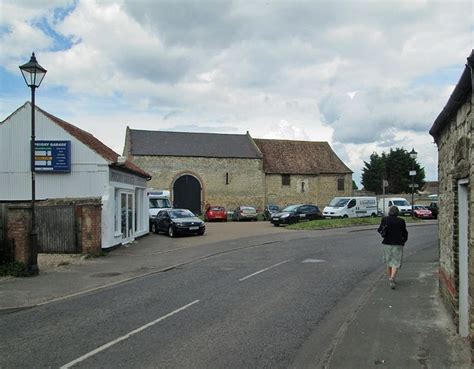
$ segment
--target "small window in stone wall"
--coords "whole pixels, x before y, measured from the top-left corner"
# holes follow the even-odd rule
[[[290,175],[288,174],[282,174],[282,186],[290,186],[291,181],[290,180]]]
[[[339,178],[337,181],[338,192],[339,191],[344,191],[344,180],[343,178]]]
[[[230,173],[226,172],[225,177],[225,184],[228,185],[229,185],[230,181],[229,174]]]

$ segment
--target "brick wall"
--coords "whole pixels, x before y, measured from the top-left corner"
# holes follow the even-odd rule
[[[469,178],[468,193],[469,222],[468,226],[469,232],[468,236],[469,254],[469,278],[470,282],[468,299],[470,307],[471,341],[474,337],[474,245],[474,221],[472,215],[474,211],[474,173],[473,128],[472,101],[465,102],[440,136],[438,146],[439,190],[439,249],[440,253],[439,268],[439,286],[441,295],[456,324],[458,323],[459,295],[459,243],[458,234],[459,230],[458,207],[458,180]]]
[[[15,252],[15,260],[28,265],[30,256],[29,254],[29,250],[31,223],[31,209],[29,205],[13,205],[8,208],[8,216],[7,214],[8,228],[8,240],[14,244]]]
[[[101,204],[100,199],[75,200],[67,199],[55,199],[51,200],[37,202],[37,207],[71,204],[75,205],[75,211],[77,220],[76,235],[77,233],[78,248],[84,253],[98,253],[101,249],[102,232],[101,227]],[[29,203],[16,203],[8,205],[7,224],[7,233],[9,241],[14,243],[15,251],[15,260],[29,265],[29,252],[31,221],[31,207]]]
[[[80,216],[79,220],[80,227],[78,231],[80,239],[79,244],[83,254],[89,253],[98,254],[101,250],[102,233],[101,224],[101,217],[102,213],[101,204],[91,203],[89,204],[82,204],[77,206],[77,212]]]

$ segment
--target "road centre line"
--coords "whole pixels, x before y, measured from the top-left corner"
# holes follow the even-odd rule
[[[287,259],[289,260],[286,260],[268,267],[264,269],[258,271],[254,273],[239,279],[240,282],[252,277],[259,274],[269,270],[285,263],[289,262],[292,259]]]
[[[90,352],[60,367],[60,369],[65,369],[70,368],[75,365],[111,347],[120,342],[125,340],[142,331],[182,311],[199,302],[201,300],[196,300],[192,302],[165,315],[130,332],[125,335],[118,338],[110,342],[105,344]]]

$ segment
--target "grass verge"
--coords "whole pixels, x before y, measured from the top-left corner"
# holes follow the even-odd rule
[[[381,217],[365,217],[363,218],[353,218],[331,219],[321,219],[312,221],[296,223],[288,226],[289,229],[300,230],[314,230],[349,227],[360,225],[379,225],[381,221]],[[423,222],[423,220],[418,219],[414,219],[410,217],[402,217],[400,218],[405,219],[406,223],[414,223]]]

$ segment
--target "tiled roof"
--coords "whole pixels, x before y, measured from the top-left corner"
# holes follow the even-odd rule
[[[157,131],[139,130],[129,129],[131,155],[136,156],[175,156],[198,157],[227,158],[259,158],[263,157],[253,142],[249,134],[222,134]]]
[[[460,78],[451,95],[447,103],[434,122],[429,132],[437,144],[441,133],[448,124],[454,115],[472,94],[473,90],[473,81],[471,75],[471,68],[474,68],[474,50],[471,50],[471,54],[467,59],[467,63]]]
[[[254,141],[262,153],[263,157],[264,173],[273,174],[348,174],[353,172],[338,158],[327,142],[302,141],[282,140],[260,139],[254,139]]]
[[[117,161],[120,155],[104,144],[90,133],[83,130],[43,110],[36,106],[37,110],[42,113],[78,140],[109,162],[109,165],[118,169],[124,169],[145,178],[151,178],[151,175],[127,159],[124,164],[119,164]]]

